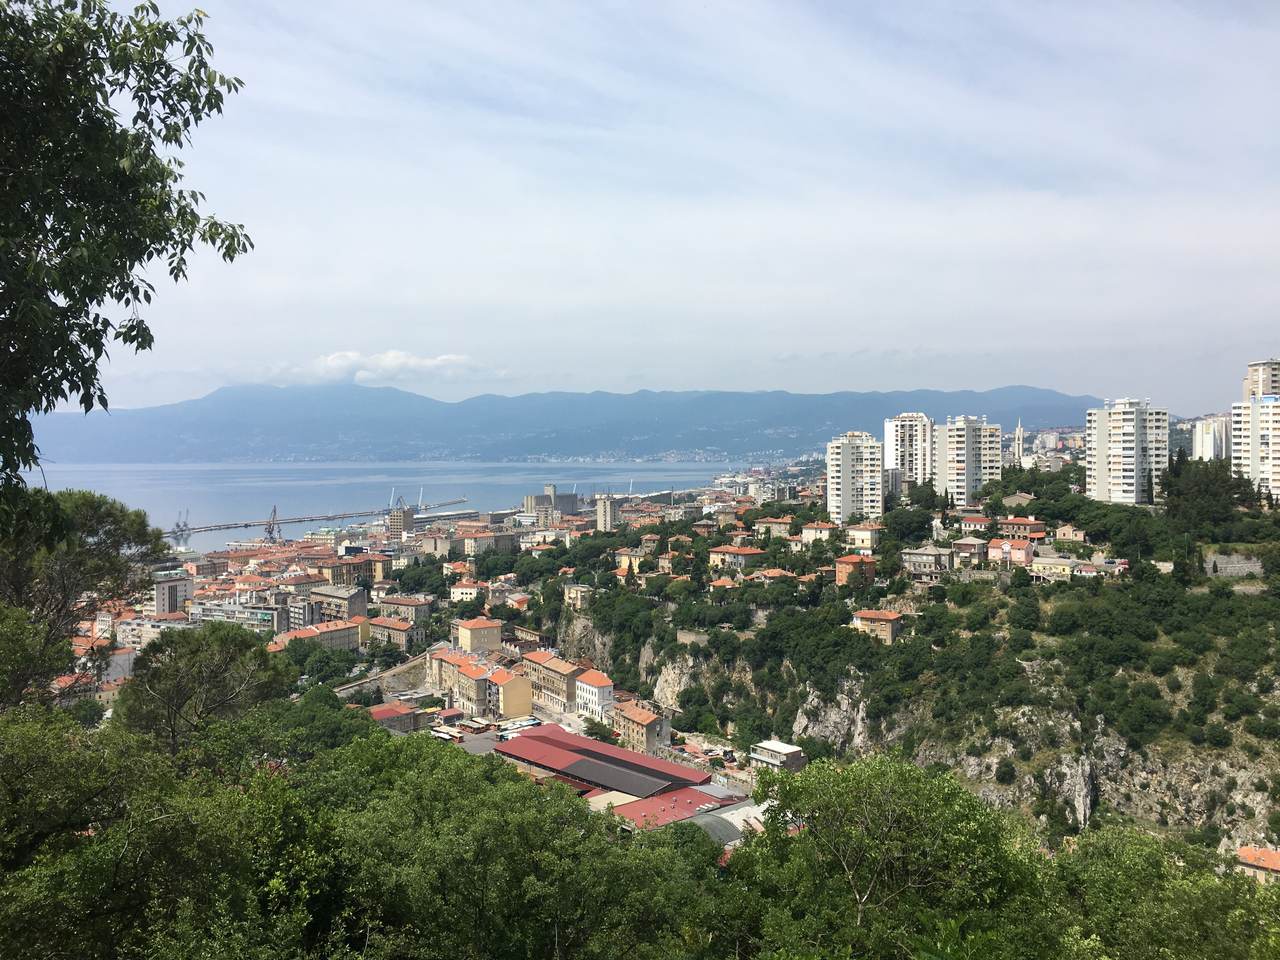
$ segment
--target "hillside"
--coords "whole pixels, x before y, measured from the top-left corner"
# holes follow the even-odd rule
[[[451,404],[392,388],[328,385],[287,387],[243,386],[222,388],[202,398],[156,407],[90,413],[61,412],[38,420],[35,434],[45,459],[64,462],[206,462],[210,461],[597,458],[703,457],[721,459],[800,455],[818,449],[836,433],[855,429],[880,434],[885,417],[917,409],[939,419],[958,414],[984,415],[1010,429],[1019,418],[1028,429],[1083,423],[1085,409],[1102,401],[1033,387],[1011,386],[985,391],[911,391],[816,394],[711,391],[611,393],[541,393],[510,397],[483,395]]]

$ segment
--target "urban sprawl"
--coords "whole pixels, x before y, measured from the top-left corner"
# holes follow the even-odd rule
[[[578,495],[549,484],[508,510],[428,512],[398,504],[374,522],[308,532],[301,540],[257,539],[202,554],[180,551],[154,575],[151,593],[100,605],[94,620],[80,624],[76,645],[83,669],[56,680],[65,699],[94,698],[108,710],[131,677],[134,659],[163,632],[226,621],[260,631],[269,650],[297,656],[304,682],[330,682],[340,697],[395,734],[437,737],[470,752],[497,754],[537,781],[554,779],[642,831],[689,819],[729,847],[761,822],[764,811],[749,798],[759,768],[795,770],[807,763],[801,746],[768,738],[742,749],[680,725],[679,711],[633,677],[618,683],[590,658],[562,653],[557,635],[604,590],[724,597],[761,587],[842,591],[851,609],[850,628],[890,645],[912,629],[910,597],[954,580],[997,580],[1021,570],[1035,583],[1121,576],[1129,565],[1082,529],[1038,518],[1033,494],[1005,494],[993,510],[983,491],[1009,467],[1052,473],[1083,464],[1083,495],[1100,502],[1154,507],[1161,500],[1157,480],[1174,455],[1227,460],[1272,508],[1280,481],[1280,359],[1249,363],[1241,397],[1226,414],[1172,423],[1168,411],[1147,400],[1115,399],[1085,413],[1085,423],[1032,431],[962,414],[939,420],[909,411],[885,421],[882,437],[855,431],[833,438],[821,458],[720,477],[706,488],[658,495]],[[916,544],[882,553],[885,514],[901,503],[919,503],[926,489],[932,522]],[[1280,852],[1243,848],[1240,862],[1261,874],[1280,875]]]

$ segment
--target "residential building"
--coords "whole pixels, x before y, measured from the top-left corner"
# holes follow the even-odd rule
[[[1246,402],[1255,397],[1280,395],[1280,359],[1272,358],[1267,360],[1255,361],[1248,364],[1247,371],[1242,384],[1242,400]]]
[[[669,740],[669,731],[662,715],[641,705],[635,701],[616,702],[612,713],[614,729],[622,746],[649,753],[655,751],[659,745],[665,745]]]
[[[749,760],[752,767],[762,767],[779,771],[800,771],[807,763],[802,747],[771,739],[758,742],[750,747]]]
[[[1244,846],[1237,849],[1236,859],[1238,871],[1262,883],[1280,882],[1280,850],[1248,846]]]
[[[883,465],[885,470],[897,470],[901,484],[915,486],[924,484],[935,475],[933,460],[934,448],[934,421],[923,413],[909,412],[884,420]]]
[[[429,619],[432,605],[433,598],[395,594],[382,597],[379,606],[384,614],[389,615],[416,622],[421,622]]]
[[[1029,567],[1035,555],[1034,548],[1031,541],[1023,539],[1015,539],[993,538],[987,543],[987,562],[1004,567],[1016,566]]]
[[[588,606],[594,589],[590,585],[575,583],[566,583],[563,589],[565,605],[575,611],[584,611]]]
[[[1199,460],[1226,459],[1230,454],[1230,420],[1228,416],[1217,415],[1204,417],[1191,423],[1191,458]]]
[[[1030,574],[1033,580],[1048,582],[1057,582],[1068,581],[1085,565],[1082,561],[1067,557],[1034,557],[1030,565]]]
[[[274,606],[241,604],[228,601],[193,601],[188,608],[188,616],[193,623],[214,622],[230,622],[255,630],[276,634],[287,622],[287,614],[284,608]]]
[[[827,446],[826,460],[827,500],[828,512],[832,521],[842,525],[852,518],[874,520],[882,517],[884,496],[883,485],[883,445],[870,434],[858,431],[850,431],[832,440]]]
[[[951,547],[954,552],[957,564],[961,566],[969,566],[987,560],[987,540],[973,536],[965,536],[952,542]]]
[[[1232,426],[1231,430],[1232,464],[1236,473],[1246,478],[1263,494],[1280,495],[1280,395],[1255,396],[1247,402],[1234,404],[1232,408]]]
[[[1133,504],[1148,504],[1154,502],[1158,477],[1168,464],[1169,436],[1169,418],[1167,410],[1152,407],[1149,400],[1123,398],[1106,401],[1103,407],[1088,410],[1086,416],[1086,496],[1102,502]]]
[[[861,554],[851,554],[834,559],[835,581],[837,586],[851,585],[857,587],[869,586],[874,583],[878,561],[877,557]]]
[[[316,642],[325,649],[338,650],[356,650],[363,646],[361,642],[361,625],[355,621],[339,620],[319,623],[278,634],[272,639],[273,646],[282,649],[295,640],[308,640]]]
[[[853,617],[851,624],[853,628],[873,635],[883,643],[891,644],[896,640],[902,629],[903,623],[903,615],[895,611],[863,609],[856,612]]]
[[[900,555],[903,568],[914,584],[928,584],[937,583],[954,568],[954,551],[948,548],[942,548],[932,544],[926,544],[920,547],[903,549]]]
[[[802,544],[808,545],[820,539],[832,540],[840,529],[838,525],[824,521],[816,521],[802,525],[800,536]]]
[[[415,645],[424,642],[425,634],[423,627],[417,622],[399,619],[394,617],[383,616],[369,620],[369,643],[387,644],[405,652]]]
[[[605,721],[613,711],[613,681],[604,673],[595,669],[587,669],[575,678],[575,695],[576,709],[579,714],[601,722]]]
[[[1024,517],[1010,516],[997,521],[997,532],[1000,537],[1036,541],[1043,541],[1047,534],[1045,521],[1037,520],[1034,516]]]
[[[455,603],[468,602],[474,600],[489,587],[489,583],[463,578],[450,586],[450,602]]]
[[[988,424],[985,417],[960,416],[948,417],[945,424],[936,426],[933,432],[934,444],[934,484],[939,495],[949,494],[956,507],[976,506],[983,485],[999,479],[1001,467],[1001,427],[997,424]]]
[[[457,621],[457,644],[464,652],[473,653],[495,651],[501,648],[503,621],[484,617],[477,617],[471,619]]]
[[[532,694],[534,703],[551,710],[563,713],[571,713],[576,711],[576,677],[585,672],[585,668],[561,659],[550,650],[539,650],[525,654],[522,660],[532,685]]]
[[[873,554],[878,548],[884,528],[880,523],[863,523],[846,527],[845,532],[845,541],[856,552],[866,554]]]
[[[174,613],[184,613],[188,602],[194,597],[194,577],[184,569],[156,572],[153,577],[154,612],[158,617]]]
[[[1055,541],[1087,543],[1087,535],[1085,531],[1068,523],[1059,526],[1055,529],[1054,534]]]
[[[620,528],[622,523],[621,519],[620,502],[609,495],[597,495],[595,503],[596,509],[596,530],[603,532],[612,532]]]
[[[317,608],[316,619],[321,621],[346,620],[356,616],[368,616],[368,599],[366,591],[361,587],[353,585],[324,585],[311,587],[308,597]]]
[[[736,546],[720,546],[710,549],[708,557],[708,565],[711,570],[726,568],[740,571],[746,568],[747,564],[753,560],[764,555],[765,551],[756,547]]]

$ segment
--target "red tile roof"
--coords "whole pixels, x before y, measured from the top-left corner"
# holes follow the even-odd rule
[[[612,686],[612,681],[607,675],[600,671],[595,669],[589,669],[576,678],[576,683],[580,685],[586,685],[594,687],[607,686]]]
[[[1280,872],[1280,850],[1247,846],[1237,849],[1237,861],[1247,865],[1272,872]]]
[[[871,620],[892,621],[900,620],[903,615],[895,611],[875,610],[858,610],[854,616],[859,619]]]

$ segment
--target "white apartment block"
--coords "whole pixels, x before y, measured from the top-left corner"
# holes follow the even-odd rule
[[[1280,359],[1273,359],[1251,362],[1248,366],[1243,382],[1242,399],[1246,404],[1253,397],[1280,395]]]
[[[885,420],[884,427],[883,463],[886,470],[897,470],[900,482],[921,485],[934,476],[933,455],[933,443],[934,423],[927,415],[917,412],[907,412]]]
[[[960,416],[948,418],[945,424],[935,426],[933,431],[934,443],[933,459],[935,488],[939,495],[949,492],[955,506],[975,506],[979,498],[979,492],[986,483],[999,479],[1001,468],[1001,427],[997,424],[988,424],[985,417]]]
[[[852,518],[877,519],[883,514],[883,455],[881,442],[866,432],[852,431],[833,439],[827,446],[827,489],[828,511],[832,522],[842,525]]]
[[[1227,416],[1220,415],[1201,418],[1191,423],[1192,459],[1203,460],[1224,459],[1230,454],[1230,435],[1229,420]]]
[[[1140,504],[1151,502],[1161,472],[1167,468],[1169,453],[1169,418],[1167,410],[1152,408],[1149,400],[1124,399],[1106,400],[1104,407],[1086,411],[1086,495],[1101,502]]]
[[[1280,394],[1254,395],[1247,402],[1233,404],[1231,416],[1231,459],[1234,470],[1247,479],[1264,494],[1280,495]]]

